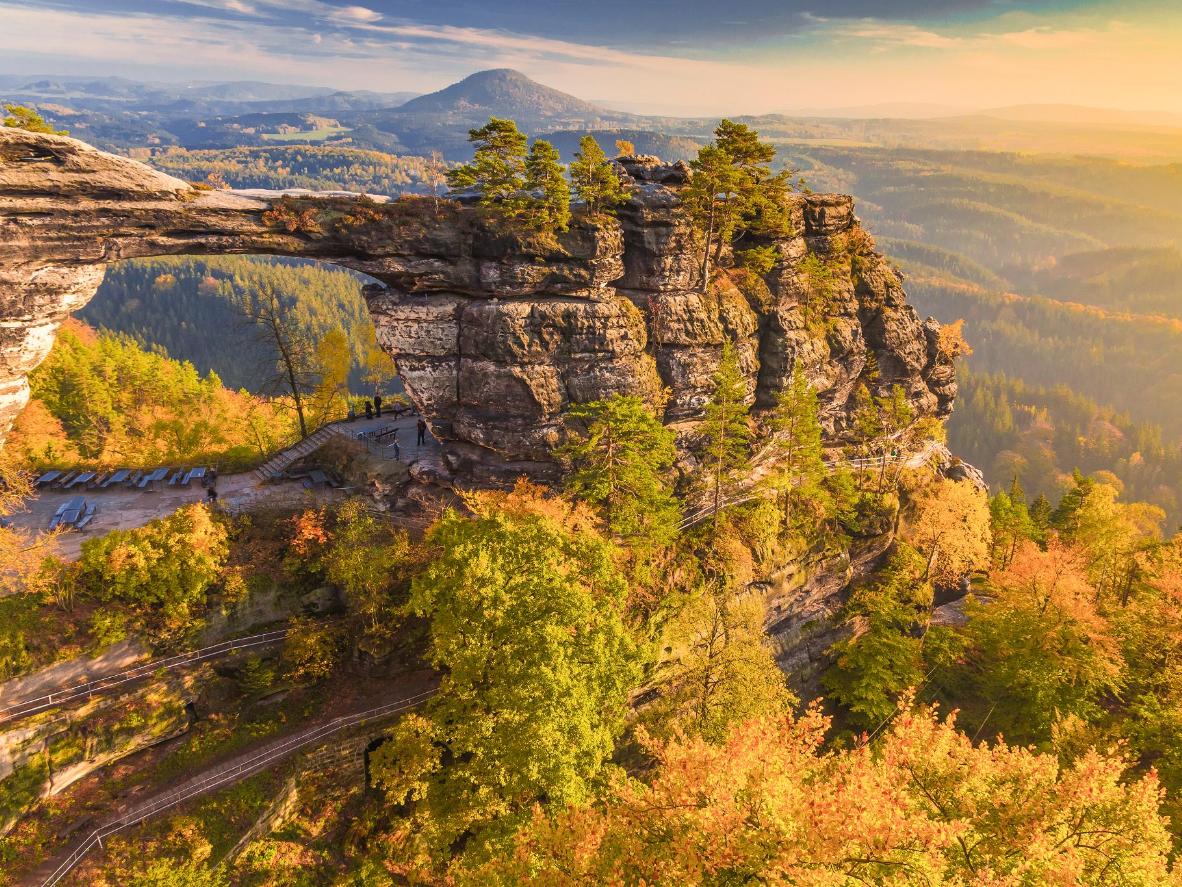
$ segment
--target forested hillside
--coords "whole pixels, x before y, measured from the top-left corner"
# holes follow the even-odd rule
[[[189,150],[174,148],[152,152],[145,160],[162,171],[186,180],[204,181],[211,175],[220,176],[231,188],[343,190],[380,195],[395,195],[406,192],[425,192],[430,190],[431,160],[423,157],[405,156],[346,147],[322,147],[299,145],[279,147],[244,147],[216,150]],[[436,168],[436,179],[441,181],[442,169]]]
[[[964,332],[975,353],[968,359],[961,397],[948,429],[957,454],[981,467],[995,489],[1007,485],[1015,474],[1028,489],[1054,497],[1075,469],[1112,471],[1134,496],[1165,507],[1172,521],[1181,519],[1182,483],[1178,455],[1182,434],[1182,251],[1182,166],[1140,165],[1105,158],[903,148],[786,145],[782,148],[813,189],[853,192],[860,217],[869,220],[879,245],[905,271],[907,292],[917,308],[946,322],[964,318]]]
[[[1128,498],[1149,502],[1165,510],[1171,527],[1182,523],[1182,446],[1177,439],[1165,437],[1159,424],[1132,421],[1127,413],[1101,406],[1063,384],[1047,387],[1027,384],[1000,371],[986,374],[972,373],[965,366],[960,373],[961,394],[954,419],[949,424],[949,445],[963,458],[980,467],[999,489],[1016,477],[1032,496],[1041,494],[1053,498],[1069,480],[1073,470],[1109,474]]]
[[[853,193],[858,199],[859,214],[878,235],[938,247],[957,253],[1014,282],[1068,254],[1114,247],[1139,248],[1175,245],[1182,241],[1182,176],[1178,165],[1136,166],[1106,159],[1023,156],[990,152],[923,151],[913,149],[814,147],[784,145],[785,162],[798,168],[812,189]]]
[[[270,376],[275,362],[274,345],[260,339],[255,328],[235,306],[243,297],[272,286],[289,299],[294,321],[318,340],[336,327],[346,331],[352,355],[351,384],[360,392],[364,365],[372,358],[373,327],[361,294],[362,276],[338,267],[303,260],[248,256],[215,257],[172,257],[129,261],[110,266],[95,298],[79,313],[82,319],[96,327],[128,334],[145,347],[161,347],[173,358],[192,363],[200,373],[216,372],[227,386],[259,392],[262,380]]]

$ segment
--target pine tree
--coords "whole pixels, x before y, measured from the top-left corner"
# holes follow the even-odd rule
[[[704,480],[713,501],[715,522],[722,503],[723,486],[732,476],[749,468],[751,432],[748,413],[747,394],[747,383],[739,364],[733,344],[727,340],[723,346],[719,365],[713,377],[714,389],[706,408],[700,431],[705,441],[704,452]]]
[[[492,117],[482,128],[470,130],[468,141],[476,146],[472,163],[460,166],[448,172],[448,183],[453,188],[477,188],[481,191],[480,205],[497,208],[508,215],[515,215],[524,209],[524,192],[526,185],[526,161],[528,140],[513,120]]]
[[[745,234],[781,236],[790,229],[786,199],[789,186],[789,172],[771,174],[770,163],[776,153],[774,147],[761,141],[758,133],[745,125],[723,120],[715,130],[715,142],[702,147],[690,165],[695,174],[681,194],[683,205],[702,240],[701,267],[702,292],[708,292],[710,261],[718,261],[724,247]]]
[[[69,135],[68,130],[57,130],[51,125],[35,110],[26,106],[11,103],[4,105],[4,109],[7,114],[3,121],[3,126],[22,129],[33,132],[61,135]]]
[[[1054,509],[1048,498],[1040,492],[1030,507],[1030,516],[1037,533],[1036,540],[1042,542],[1050,526]]]
[[[767,423],[779,452],[780,470],[773,479],[772,484],[780,492],[785,524],[789,519],[793,490],[811,488],[824,474],[822,455],[822,438],[817,397],[798,362],[794,368],[789,384],[781,390]]]
[[[526,187],[532,193],[527,219],[532,226],[540,230],[553,233],[567,230],[570,219],[570,193],[558,152],[551,143],[538,138],[533,144],[526,160]]]
[[[575,196],[584,202],[591,216],[601,211],[610,212],[627,197],[624,187],[611,164],[593,136],[585,135],[580,141],[574,160],[569,166],[572,189]]]
[[[739,175],[729,154],[721,148],[707,144],[690,164],[695,174],[681,194],[683,205],[702,238],[700,264],[701,292],[709,291],[711,253],[732,237],[741,212],[738,201]]]
[[[558,452],[570,461],[571,469],[566,485],[569,494],[601,508],[612,533],[633,547],[667,546],[676,536],[680,513],[672,488],[671,470],[676,459],[675,438],[639,397],[616,395],[608,399],[575,406],[567,414],[568,425],[575,429],[571,440]]]

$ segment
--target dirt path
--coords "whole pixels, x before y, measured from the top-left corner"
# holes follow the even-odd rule
[[[419,671],[383,688],[385,701],[371,697],[364,705],[353,701],[346,711],[301,725],[300,729],[259,743],[187,776],[159,787],[150,793],[132,793],[115,801],[112,809],[103,815],[91,814],[85,817],[86,832],[76,826],[65,831],[76,837],[36,867],[20,876],[18,883],[30,887],[70,882],[70,872],[89,854],[101,850],[103,839],[176,808],[189,801],[230,786],[282,763],[298,753],[327,743],[344,731],[362,724],[383,722],[422,704],[435,692],[438,677],[431,671]]]

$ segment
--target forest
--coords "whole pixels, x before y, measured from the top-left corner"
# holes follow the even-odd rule
[[[374,330],[360,288],[371,279],[339,267],[304,260],[256,256],[220,256],[216,257],[174,257],[132,260],[109,267],[96,295],[78,315],[91,326],[127,335],[148,349],[163,349],[169,356],[193,364],[203,375],[214,371],[225,385],[259,393],[275,361],[273,344],[259,338],[255,327],[240,309],[244,296],[266,289],[278,292],[290,307],[291,322],[316,340],[337,327],[345,332],[351,357],[350,383],[359,394],[364,388],[365,367],[374,361]]]
[[[211,176],[233,188],[343,190],[380,195],[430,192],[433,178],[439,183],[441,160],[346,147],[320,147],[309,145],[192,150],[175,147],[155,150],[141,158],[162,171],[186,180],[207,181]]]

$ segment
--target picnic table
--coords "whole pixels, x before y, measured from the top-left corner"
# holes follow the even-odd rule
[[[81,517],[86,506],[86,500],[81,495],[70,499],[60,505],[50,522],[49,529],[53,530],[61,526],[72,526],[78,522]]]
[[[139,480],[137,486],[141,489],[145,489],[149,487],[151,483],[162,481],[166,478],[169,472],[169,468],[158,468],[144,475]]]
[[[98,485],[100,488],[105,489],[116,484],[125,483],[131,475],[131,469],[121,469],[116,471]]]
[[[78,486],[84,486],[95,478],[95,472],[87,471],[83,471],[76,475],[69,483],[65,485],[66,490]]]
[[[50,485],[55,481],[62,477],[62,471],[54,469],[46,472],[36,479],[35,486],[39,488]]]

